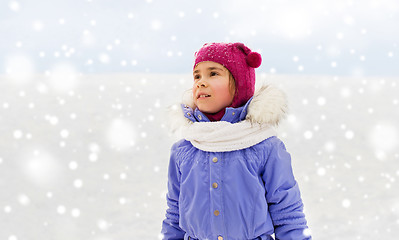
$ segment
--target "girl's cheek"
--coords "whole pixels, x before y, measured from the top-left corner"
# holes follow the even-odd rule
[[[192,97],[194,100],[195,102],[195,93],[196,95],[195,90],[196,90],[195,83],[192,88]]]

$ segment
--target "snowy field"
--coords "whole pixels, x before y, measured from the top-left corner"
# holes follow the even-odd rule
[[[166,107],[179,101],[183,91],[191,86],[191,75],[119,74],[103,75],[81,75],[68,80],[46,76],[36,76],[28,82],[13,83],[4,76],[0,77],[0,240],[105,240],[160,239],[160,230],[166,207],[165,201],[169,149],[176,139],[168,133]],[[288,94],[290,110],[288,117],[279,128],[279,136],[285,143],[292,156],[295,175],[300,186],[309,225],[316,240],[398,239],[399,233],[399,125],[399,78],[352,78],[325,76],[292,76],[260,74],[257,82],[274,83]]]

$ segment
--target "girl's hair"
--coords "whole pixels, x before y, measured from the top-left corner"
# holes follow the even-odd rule
[[[229,81],[230,93],[234,94],[233,95],[233,99],[236,94],[238,90],[236,86],[234,77],[233,76],[230,71],[226,69],[229,73]]]

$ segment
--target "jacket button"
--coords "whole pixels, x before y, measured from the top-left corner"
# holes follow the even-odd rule
[[[186,113],[188,114],[186,115],[190,117],[192,115],[190,113]]]
[[[216,183],[212,183],[212,187],[216,189],[218,186],[219,185],[215,182]]]
[[[232,112],[232,115],[235,115],[235,112]]]
[[[211,160],[215,163],[218,161],[217,157],[215,157]]]
[[[218,240],[223,240],[223,237],[222,236],[218,236]]]
[[[202,120],[202,116],[200,115],[198,115],[199,120]]]
[[[217,210],[215,210],[214,213],[215,216],[217,216],[221,213]]]

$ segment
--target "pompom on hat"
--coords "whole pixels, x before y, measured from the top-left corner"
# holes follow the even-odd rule
[[[239,107],[243,105],[253,96],[255,89],[255,68],[257,68],[261,65],[262,59],[260,54],[256,52],[252,52],[249,48],[242,43],[207,43],[195,53],[195,61],[193,69],[201,62],[210,61],[218,63],[228,69],[234,78],[235,82],[236,92],[231,107]]]

